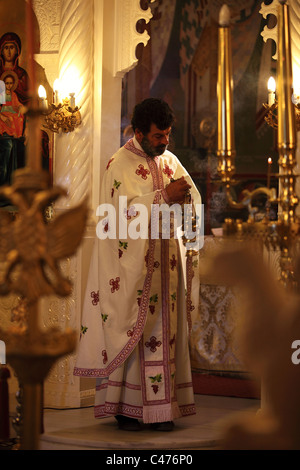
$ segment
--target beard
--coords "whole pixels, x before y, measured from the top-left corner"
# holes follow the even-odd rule
[[[149,141],[146,137],[143,137],[141,144],[140,144],[146,154],[152,158],[163,154],[167,147],[166,145],[162,145],[156,146],[151,145]]]

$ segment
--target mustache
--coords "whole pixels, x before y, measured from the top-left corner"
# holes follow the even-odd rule
[[[156,147],[155,146],[155,150],[161,153],[163,153],[167,147],[167,145],[160,145]]]

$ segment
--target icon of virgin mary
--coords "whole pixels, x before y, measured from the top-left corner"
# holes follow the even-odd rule
[[[3,80],[7,72],[14,72],[16,79],[15,90],[14,90],[20,102],[25,105],[28,103],[29,99],[28,95],[29,83],[29,79],[26,70],[19,65],[19,59],[21,52],[21,41],[19,37],[16,33],[10,32],[6,32],[0,39],[0,80]]]
[[[0,39],[0,78],[3,89],[1,92],[0,117],[0,185],[10,184],[11,180],[11,176],[14,170],[25,165],[25,123],[24,112],[29,100],[29,79],[26,70],[19,65],[19,60],[21,52],[21,41],[19,36],[13,32],[6,32]],[[7,202],[0,201],[0,207]]]

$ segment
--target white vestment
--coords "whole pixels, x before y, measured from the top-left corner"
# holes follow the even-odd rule
[[[74,375],[97,378],[95,405],[95,417],[102,417],[119,414],[142,419],[145,423],[167,421],[195,413],[188,344],[192,313],[197,313],[199,287],[197,257],[189,261],[187,271],[185,251],[181,237],[175,238],[171,228],[170,236],[162,236],[161,208],[166,207],[167,195],[165,189],[171,178],[177,179],[183,176],[190,183],[193,202],[201,205],[200,196],[193,182],[175,155],[168,151],[154,159],[147,156],[134,138],[127,142],[111,159],[103,177],[100,205],[97,214],[101,217],[97,227],[97,233],[90,268],[83,310],[81,335]],[[154,227],[159,227],[157,233]]]

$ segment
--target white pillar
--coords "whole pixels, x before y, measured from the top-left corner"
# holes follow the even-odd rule
[[[66,96],[61,96],[61,99],[68,97],[68,93],[72,92],[75,83],[76,105],[80,107],[82,121],[81,125],[72,132],[55,135],[54,156],[54,173],[53,178],[54,184],[66,189],[68,196],[57,201],[54,206],[54,212],[55,216],[78,205],[88,196],[90,202],[92,193],[91,177],[93,160],[94,98],[94,40],[93,36],[94,0],[61,0],[60,20],[59,63],[59,78],[63,84],[66,80],[71,87],[66,89]],[[79,339],[81,320],[81,310],[85,284],[86,262],[90,253],[90,225],[88,224],[87,232],[79,249],[73,257],[64,261],[62,267],[64,273],[73,283],[73,290],[70,296],[66,298],[46,298],[43,302],[43,323],[45,327],[71,328],[77,330]],[[55,363],[45,383],[44,392],[44,398],[45,406],[69,407],[80,406],[85,398],[90,396],[93,401],[94,384],[89,388],[82,390],[81,380],[73,375],[76,353],[65,357]]]
[[[54,183],[65,188],[68,193],[68,198],[60,200],[56,205],[56,209],[71,207],[82,201],[84,197],[90,196],[90,181],[93,141],[93,0],[61,0],[60,48],[59,53],[59,76],[62,83],[66,78],[70,85],[69,92],[72,92],[72,87],[78,82],[76,93],[76,105],[80,106],[80,110],[82,118],[82,124],[73,132],[56,136],[54,170]]]

